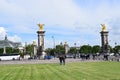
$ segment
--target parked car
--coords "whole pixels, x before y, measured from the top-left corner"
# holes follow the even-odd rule
[[[53,59],[54,57],[55,56],[45,55],[44,59]]]

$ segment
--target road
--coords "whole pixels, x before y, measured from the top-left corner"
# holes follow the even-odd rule
[[[59,59],[57,57],[56,59],[46,60],[23,60],[17,61],[19,60],[11,61],[0,61],[0,65],[5,64],[40,64],[53,63],[59,63]],[[100,60],[86,60],[82,61],[81,59],[66,59],[66,63],[75,62],[98,62],[99,61],[100,63]]]

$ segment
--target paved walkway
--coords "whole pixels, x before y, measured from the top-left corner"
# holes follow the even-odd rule
[[[0,61],[0,65],[3,64],[40,64],[53,63],[59,63],[59,59],[57,57],[56,59],[46,60],[24,60],[16,61],[18,60],[12,61]],[[100,60],[86,60],[82,61],[81,59],[66,59],[66,63],[75,62],[100,62]]]

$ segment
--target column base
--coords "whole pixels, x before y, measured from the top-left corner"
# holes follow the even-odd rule
[[[45,57],[46,53],[43,51],[41,57],[40,55],[39,59],[45,59]]]

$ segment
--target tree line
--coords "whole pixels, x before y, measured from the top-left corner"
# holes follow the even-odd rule
[[[92,54],[101,53],[102,49],[101,51],[101,46],[97,45],[92,46],[88,45],[83,45],[79,47],[70,47],[69,51],[67,52],[70,54],[76,54],[78,53],[83,54],[81,53],[88,54]],[[65,54],[65,49],[64,45],[56,45],[56,47],[54,48],[49,48],[45,49],[45,51],[47,54],[48,55],[56,56],[54,55],[61,53]],[[24,52],[23,55],[29,54],[31,57],[33,54],[33,46],[34,45],[30,44],[25,47],[26,51],[27,52],[22,51]],[[12,48],[10,47],[6,47],[6,53],[13,54],[13,53],[17,53],[21,54],[21,51],[20,53],[19,49]],[[119,53],[120,51],[120,45],[116,45],[113,49],[109,44],[109,49],[110,53]],[[0,48],[0,54],[3,54],[3,50],[4,52],[3,48]]]
[[[84,54],[82,53],[87,54],[91,54],[102,53],[101,46],[97,45],[92,46],[88,45],[82,45],[84,46],[76,47],[70,47],[69,52],[68,50],[68,54],[78,54],[76,53]],[[56,48],[48,48],[45,50],[47,54],[52,55],[54,56],[55,54],[56,52],[56,54],[61,53],[65,53],[65,49],[64,45],[57,45]],[[109,52],[112,53],[120,53],[120,45],[116,45],[113,49],[109,44]]]
[[[6,47],[6,53],[9,54],[19,53],[19,49],[10,47]],[[4,50],[4,48],[0,48],[0,54],[3,54]]]

